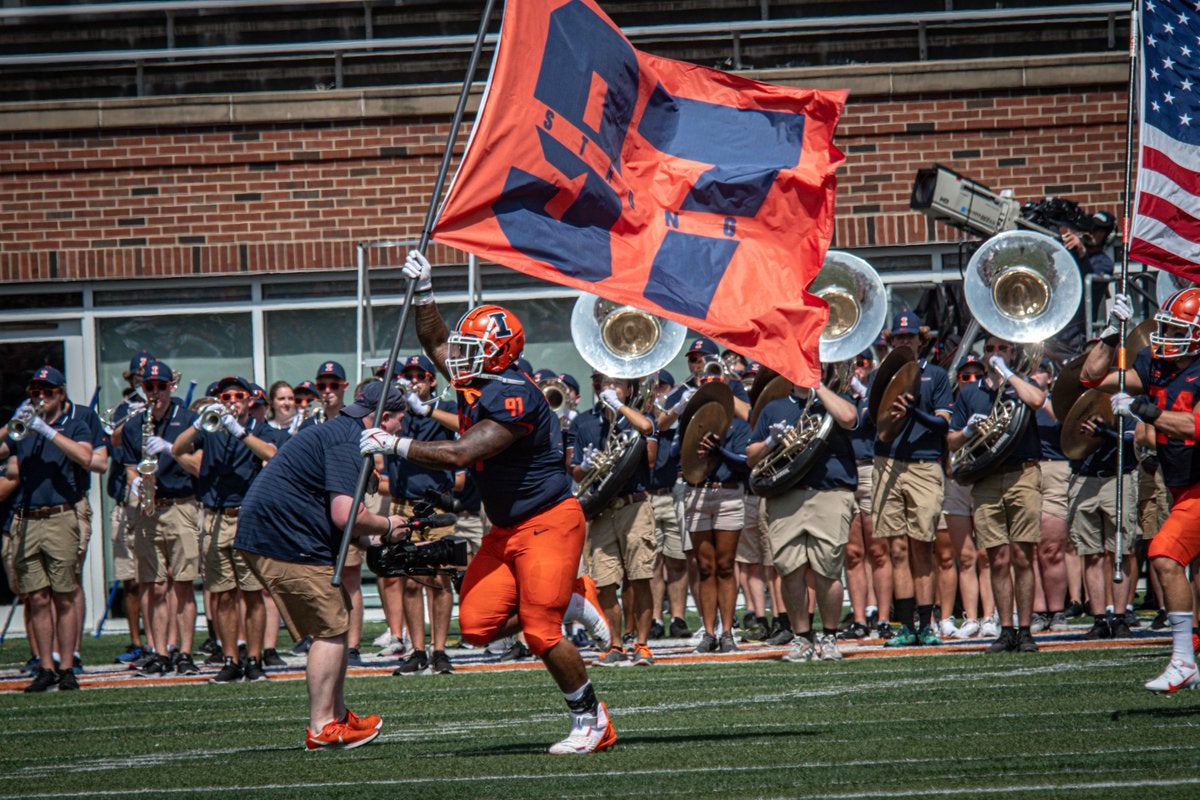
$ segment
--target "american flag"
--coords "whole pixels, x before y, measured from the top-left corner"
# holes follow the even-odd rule
[[[1140,150],[1135,213],[1131,235],[1130,259],[1200,282],[1200,0],[1142,0],[1140,40]]]

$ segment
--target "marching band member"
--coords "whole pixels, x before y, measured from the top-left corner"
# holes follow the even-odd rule
[[[1067,552],[1071,545],[1068,530],[1067,487],[1071,470],[1061,447],[1061,423],[1054,416],[1049,394],[1053,373],[1052,361],[1043,357],[1030,374],[1030,381],[1047,393],[1047,402],[1037,411],[1036,420],[1041,450],[1042,496],[1041,534],[1035,553],[1037,560],[1034,607],[1030,632],[1037,633],[1048,629],[1061,630],[1066,628],[1065,609],[1068,587]]]
[[[889,558],[885,539],[876,545],[872,532],[873,457],[876,432],[875,425],[869,414],[869,391],[874,379],[875,363],[868,353],[864,353],[855,358],[849,393],[855,404],[858,422],[850,434],[856,464],[855,507],[852,517],[844,559],[845,563],[846,586],[850,599],[853,618],[850,626],[837,638],[849,641],[864,639],[870,637],[872,617],[878,617],[878,603],[869,603],[872,592],[870,582],[881,577],[874,568],[869,570],[867,564],[868,553],[873,561],[882,562]]]

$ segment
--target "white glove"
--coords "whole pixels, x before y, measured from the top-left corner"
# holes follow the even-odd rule
[[[410,391],[407,395],[406,399],[409,410],[416,416],[425,417],[429,416],[432,412],[433,408],[433,404],[423,402],[417,393]]]
[[[34,415],[29,421],[28,426],[34,431],[40,435],[48,439],[52,439],[57,432],[54,428],[45,421],[42,417]]]
[[[856,376],[852,376],[850,383],[850,387],[853,395],[860,397],[866,396],[868,391],[867,386]]]
[[[230,434],[239,439],[243,437],[246,433],[245,429],[231,413],[225,413],[220,418],[221,424]]]
[[[431,264],[419,250],[410,250],[407,256],[402,271],[406,278],[415,281],[415,287],[414,304],[421,305],[433,302],[431,274]]]
[[[1014,374],[1012,370],[1007,365],[1002,356],[998,354],[993,354],[988,360],[989,365],[997,372],[1003,381],[1007,382]]]
[[[602,391],[600,395],[600,399],[604,404],[615,412],[620,410],[623,404],[614,389],[609,388]]]
[[[767,438],[762,441],[768,450],[772,450],[780,444],[784,436],[791,430],[792,426],[785,422],[780,421],[773,423],[769,426]]]
[[[1111,399],[1111,406],[1114,414],[1123,416],[1151,425],[1155,424],[1162,412],[1149,396],[1131,396],[1126,393],[1116,393]]]
[[[204,407],[202,411],[211,411],[223,416],[228,413],[227,407],[220,403],[213,403]],[[201,430],[203,418],[201,415],[197,415],[196,419],[193,420],[192,427],[197,430]]]
[[[28,418],[32,416],[34,412],[33,406],[28,398],[20,403],[15,410],[11,418]]]
[[[582,459],[579,465],[585,472],[592,469],[595,464],[596,449],[591,445],[587,445],[582,454]]]
[[[405,457],[412,440],[406,437],[397,437],[379,428],[368,428],[360,435],[360,454],[365,456],[379,454]]]
[[[988,419],[988,415],[979,413],[974,413],[968,420],[963,432],[966,437],[971,438],[976,435],[979,426],[984,420]]]
[[[696,389],[689,387],[685,387],[680,397],[680,400],[672,407],[671,411],[677,416],[681,415],[686,407],[688,402],[695,393]]]
[[[144,450],[147,455],[155,457],[165,453],[169,458],[171,455],[171,443],[159,436],[150,436],[144,444]]]
[[[1115,294],[1113,300],[1112,305],[1108,316],[1106,326],[1099,334],[1101,339],[1119,335],[1120,324],[1131,320],[1133,308],[1130,296],[1126,294]]]

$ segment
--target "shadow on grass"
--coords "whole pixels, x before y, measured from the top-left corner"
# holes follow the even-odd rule
[[[660,735],[619,733],[617,745],[618,750],[622,745],[652,745],[693,744],[705,742],[717,742],[734,743],[743,739],[759,739],[768,736],[774,739],[791,736],[798,737],[820,737],[823,733],[810,729],[788,729],[772,728],[768,730],[741,730],[735,733],[725,732],[697,733],[692,732],[676,733],[664,733]],[[467,749],[456,751],[453,755],[464,757],[497,756],[523,754],[540,755],[545,753],[550,742],[533,745],[513,744],[480,749]]]
[[[1114,722],[1119,721],[1122,716],[1162,718],[1177,718],[1200,717],[1200,703],[1182,708],[1145,708],[1116,710],[1111,713],[1110,718]]]

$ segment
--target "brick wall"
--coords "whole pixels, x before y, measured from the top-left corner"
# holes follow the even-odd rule
[[[447,129],[447,114],[424,117],[400,116],[325,122],[113,130],[98,133],[0,133],[0,281],[40,281],[297,270],[352,266],[357,241],[418,237]],[[843,248],[911,244],[955,238],[952,230],[907,209],[915,170],[938,162],[998,190],[1010,187],[1021,201],[1052,195],[1069,197],[1090,208],[1120,209],[1124,162],[1125,94],[1122,86],[1074,86],[1067,92],[1056,88],[851,99],[836,139],[848,158],[840,173],[835,246]],[[462,256],[438,250],[434,260],[461,260]]]

